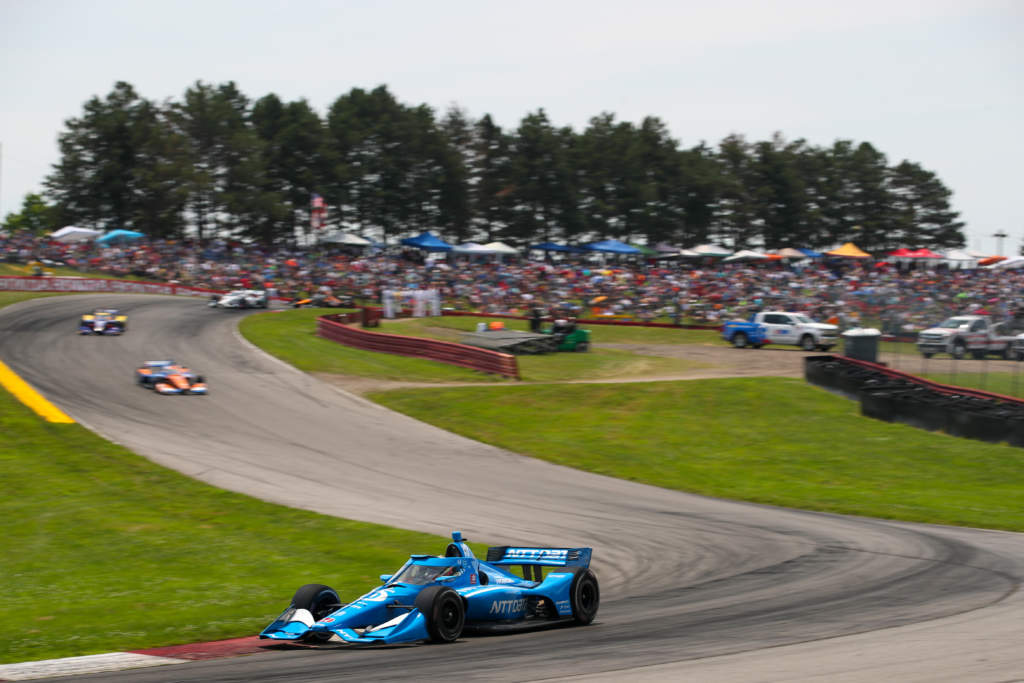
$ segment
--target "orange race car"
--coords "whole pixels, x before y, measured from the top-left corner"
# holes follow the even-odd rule
[[[152,389],[160,394],[207,394],[208,390],[203,377],[196,374],[186,367],[171,360],[161,360],[159,361],[147,361],[135,371],[136,381],[144,387]]]

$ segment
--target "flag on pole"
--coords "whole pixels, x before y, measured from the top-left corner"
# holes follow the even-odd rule
[[[325,225],[327,207],[325,202],[321,195],[313,193],[311,203],[311,227],[313,231],[321,229]]]

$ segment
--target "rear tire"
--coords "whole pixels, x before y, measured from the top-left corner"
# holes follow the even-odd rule
[[[930,352],[922,352],[923,357],[927,359],[930,359],[934,354]]]
[[[592,622],[598,611],[600,599],[600,592],[596,577],[590,569],[582,569],[577,571],[572,581],[569,592],[570,602],[574,621],[580,625],[586,625]]]
[[[736,348],[745,348],[748,343],[748,338],[746,334],[741,332],[739,332],[732,336],[732,345]]]
[[[575,345],[574,352],[586,352],[589,350],[589,346],[588,342],[580,342]]]
[[[314,620],[318,621],[338,609],[341,605],[339,596],[334,589],[322,584],[307,584],[296,591],[292,599],[291,606],[297,609],[307,609],[312,615]]]
[[[431,586],[420,592],[415,601],[415,607],[424,615],[431,642],[440,643],[450,643],[458,639],[462,632],[465,622],[465,608],[461,598],[452,588],[445,586]]]

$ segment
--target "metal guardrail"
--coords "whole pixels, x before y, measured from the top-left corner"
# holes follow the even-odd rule
[[[456,343],[370,331],[351,326],[362,318],[360,313],[348,314],[330,314],[317,318],[317,335],[335,342],[361,349],[427,359],[488,373],[520,379],[517,358],[512,355]]]

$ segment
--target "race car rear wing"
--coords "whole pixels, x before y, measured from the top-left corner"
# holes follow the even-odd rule
[[[592,552],[592,548],[557,548],[500,546],[488,548],[486,561],[490,564],[497,565],[509,565],[565,567],[589,567]]]

